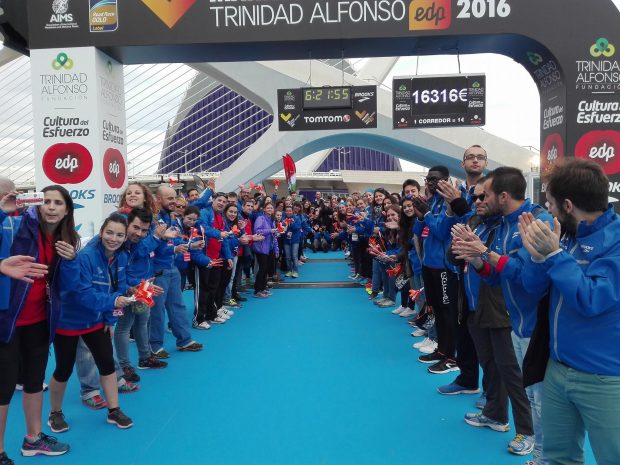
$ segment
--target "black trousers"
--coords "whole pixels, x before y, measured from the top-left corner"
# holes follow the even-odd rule
[[[359,237],[359,245],[361,257],[361,276],[368,279],[372,278],[372,259],[371,255],[367,251],[369,243],[367,237]]]
[[[220,282],[217,289],[215,298],[215,302],[217,309],[221,308],[223,305],[223,301],[225,293],[226,288],[231,278],[232,274],[232,270],[227,270],[227,264],[228,263],[224,262],[224,267],[220,268],[221,272]]]
[[[96,331],[79,336],[67,336],[56,334],[54,341],[54,348],[56,363],[56,367],[53,375],[56,380],[60,382],[66,382],[71,376],[75,362],[77,350],[77,346],[80,338],[82,339],[92,354],[96,365],[101,376],[106,376],[115,373],[112,340],[109,333],[105,331],[105,327]]]
[[[469,389],[477,389],[479,386],[479,362],[475,346],[468,327],[468,320],[473,318],[473,312],[469,312],[465,307],[458,322],[457,333],[457,352],[456,361],[459,368],[460,372],[455,381],[458,384]],[[483,386],[485,386],[485,380],[483,380]]]
[[[209,285],[209,279],[212,268],[195,266],[195,279],[194,302],[194,314],[193,323],[198,324],[208,320],[210,314],[208,310],[208,302],[207,298],[208,294],[207,290]]]
[[[522,374],[517,361],[511,337],[511,328],[480,328],[474,323],[473,318],[468,318],[469,331],[474,342],[480,363],[487,379],[487,402],[482,414],[493,420],[504,423],[508,423],[508,399],[510,401],[517,434],[533,435],[533,428],[530,404],[523,386]]]
[[[34,394],[42,391],[49,354],[49,337],[48,320],[43,321],[32,325],[16,327],[13,337],[9,343],[0,343],[0,405],[9,405],[20,375],[22,379],[20,380],[24,387],[24,392]]]
[[[256,271],[254,287],[255,293],[261,292],[267,289],[267,278],[270,266],[273,261],[273,256],[269,254],[264,254],[256,252],[255,255],[258,265],[258,270]]]
[[[246,257],[242,256],[238,256],[237,264],[235,268],[235,274],[233,279],[233,283],[231,293],[232,298],[236,299],[239,295],[239,287],[241,286],[241,282],[243,271],[243,259]]]
[[[447,358],[455,359],[457,340],[457,315],[458,311],[457,307],[458,293],[458,276],[447,269],[435,269],[424,266],[422,272],[427,303],[433,308],[438,340],[438,346],[437,351]]]

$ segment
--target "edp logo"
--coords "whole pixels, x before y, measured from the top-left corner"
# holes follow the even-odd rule
[[[55,169],[63,169],[67,170],[71,173],[79,167],[79,162],[77,158],[70,156],[72,155],[68,155],[64,158],[58,158],[55,163]]]
[[[109,164],[109,173],[115,175],[113,176],[118,177],[120,173],[120,166],[117,161],[114,161]]]
[[[550,162],[555,161],[558,157],[558,151],[556,146],[554,144],[549,150],[547,154],[547,160]]]
[[[608,146],[606,142],[602,146],[598,147],[592,147],[589,152],[589,158],[594,159],[602,159],[606,162],[615,157],[615,150],[614,146]]]

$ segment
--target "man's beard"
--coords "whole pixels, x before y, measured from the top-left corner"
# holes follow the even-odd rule
[[[577,234],[577,228],[578,224],[576,219],[571,215],[564,210],[564,208],[561,208],[558,214],[557,218],[560,223],[562,229],[562,233],[567,235],[573,237]]]

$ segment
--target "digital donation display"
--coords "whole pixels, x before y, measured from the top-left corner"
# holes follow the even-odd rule
[[[278,89],[278,113],[279,131],[327,130],[332,129],[361,129],[377,127],[377,86],[327,86],[290,89]]]
[[[485,75],[447,75],[445,76],[429,76],[397,77],[393,79],[392,95],[393,99],[393,129],[410,128],[466,126],[480,126],[485,124]]]

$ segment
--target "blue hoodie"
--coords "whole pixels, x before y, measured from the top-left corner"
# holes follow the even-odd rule
[[[116,324],[117,318],[112,313],[115,308],[114,303],[117,297],[125,295],[128,288],[126,273],[128,258],[127,252],[121,248],[109,259],[105,254],[105,249],[99,237],[95,236],[78,254],[80,268],[79,281],[74,289],[63,293],[62,314],[58,327],[69,330],[79,330],[91,328],[101,323],[112,326]]]
[[[53,341],[62,310],[61,305],[61,293],[76,287],[79,276],[79,262],[77,258],[71,261],[58,257],[55,268],[49,271],[52,276],[50,301],[47,306],[47,320],[49,324],[49,343]],[[9,255],[25,255],[35,257],[38,261],[39,255],[39,221],[36,207],[30,207],[21,219],[21,223],[15,234]],[[4,310],[0,309],[0,342],[7,343],[12,339],[17,319],[21,312],[31,285],[21,280],[10,280],[10,293],[5,294],[10,296],[9,305]],[[5,243],[3,238],[3,248]]]
[[[583,222],[578,225],[576,237],[564,237],[559,251],[550,255],[542,263],[536,263],[529,259],[525,262],[522,273],[523,284],[540,298],[550,289],[549,321],[550,325],[550,355],[552,359],[566,364],[576,370],[597,375],[620,376],[620,289],[620,217],[610,205],[606,212],[589,225]],[[536,315],[536,308],[528,309]]]
[[[541,220],[553,224],[552,216],[538,205],[532,203],[527,198],[522,205],[513,213],[503,216],[499,227],[492,243],[489,247],[492,251],[507,258],[503,267],[491,270],[491,274],[485,278],[490,286],[501,286],[506,305],[509,311],[514,331],[518,337],[531,337],[536,321],[536,310],[540,297],[533,294],[529,288],[523,286],[521,280],[521,272],[524,262],[529,260],[529,255],[522,245],[522,241],[518,228],[518,218],[522,213],[527,212],[539,211],[535,216]]]

